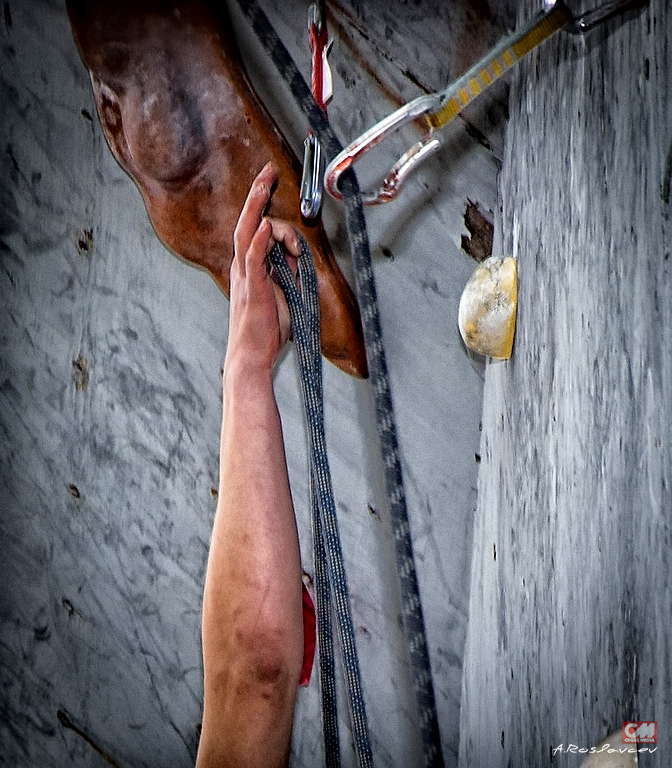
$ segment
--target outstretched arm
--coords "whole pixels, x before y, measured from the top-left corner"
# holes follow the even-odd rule
[[[289,317],[285,302],[269,274],[266,255],[275,240],[282,240],[290,254],[299,255],[298,239],[293,228],[281,222],[270,222],[262,218],[277,174],[272,166],[266,166],[253,183],[234,235],[235,255],[232,265],[229,339],[223,378],[224,398],[220,461],[220,487],[207,570],[203,609],[203,639],[205,700],[202,732],[197,763],[198,768],[287,765],[295,701],[303,657],[303,624],[299,544],[287,472],[281,424],[273,390],[273,365],[289,333]]]

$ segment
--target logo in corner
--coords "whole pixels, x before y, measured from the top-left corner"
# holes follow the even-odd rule
[[[657,721],[623,721],[623,743],[657,743]]]

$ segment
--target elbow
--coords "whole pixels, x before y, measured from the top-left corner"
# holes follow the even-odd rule
[[[288,632],[285,628],[277,629],[268,628],[264,632],[240,632],[238,646],[242,651],[242,656],[245,661],[246,675],[250,681],[263,687],[285,687],[299,680],[302,665],[303,647],[303,638]]]
[[[246,654],[241,671],[241,682],[265,696],[272,697],[277,693],[282,693],[298,684],[300,670],[296,669],[290,656],[268,649],[260,649],[256,652]]]
[[[281,697],[298,686],[301,672],[303,656],[303,643],[292,637],[282,630],[261,632],[238,630],[235,634],[235,640],[228,652],[210,660],[210,665],[206,664],[206,677],[210,677],[214,685],[232,686],[240,696],[252,695],[266,699]]]

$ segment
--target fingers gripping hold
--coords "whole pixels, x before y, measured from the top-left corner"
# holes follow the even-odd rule
[[[268,274],[267,255],[273,245],[272,230],[270,222],[266,219],[262,219],[259,224],[252,238],[252,240],[245,254],[245,266],[246,274],[250,277],[265,279]]]
[[[268,218],[272,228],[273,240],[283,244],[286,251],[297,259],[301,253],[299,238],[296,229],[286,221]],[[269,253],[273,246],[273,242],[271,242],[268,249]]]
[[[270,199],[271,189],[277,178],[277,171],[273,163],[268,163],[257,176],[252,184],[234,231],[234,258],[240,257],[244,258],[252,242],[254,235],[258,228],[263,216],[264,211]]]
[[[268,255],[276,242],[282,244],[291,270],[296,275],[301,248],[298,234],[292,225],[285,221],[263,217],[277,176],[277,170],[269,163],[260,173],[252,184],[234,232],[234,257],[231,270],[231,297],[228,359],[236,359],[248,366],[267,368],[273,365],[281,348],[290,336],[291,321],[285,298],[271,271]]]

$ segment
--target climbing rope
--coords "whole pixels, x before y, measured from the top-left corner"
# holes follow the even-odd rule
[[[318,624],[328,618],[330,591],[333,596],[343,660],[355,751],[360,768],[373,767],[373,762],[352,619],[348,590],[326,447],[322,391],[322,365],[320,349],[319,305],[316,276],[312,255],[302,238],[299,262],[300,293],[280,245],[276,243],[269,256],[271,266],[288,302],[301,374],[301,388],[308,428],[310,455],[312,515],[317,563],[326,562],[329,581],[316,571],[316,583],[328,585],[325,590],[318,588],[317,594],[327,596],[326,603],[318,604]],[[338,733],[329,723],[329,745],[325,744],[325,756],[328,763],[338,758]],[[335,713],[335,690],[333,690],[333,704]]]
[[[361,313],[381,451],[394,538],[396,562],[400,585],[403,623],[410,654],[412,677],[423,747],[424,765],[440,768],[443,762],[428,648],[415,565],[391,395],[367,231],[358,183],[353,170],[346,170],[341,177],[340,187],[344,196],[347,227],[352,255],[357,296]],[[301,74],[256,0],[237,0],[263,47],[272,60],[310,124],[328,158],[332,159],[342,150],[342,146],[332,129],[326,116],[314,99]],[[328,559],[332,556],[329,537],[325,537]]]
[[[333,641],[330,590],[326,551],[321,526],[318,500],[313,473],[311,468],[310,479],[311,505],[311,518],[313,542],[313,556],[315,581],[318,659],[318,673],[321,698],[321,710],[323,727],[324,751],[326,768],[338,768],[340,764],[340,746],[338,728],[338,717],[336,689],[336,678]]]

